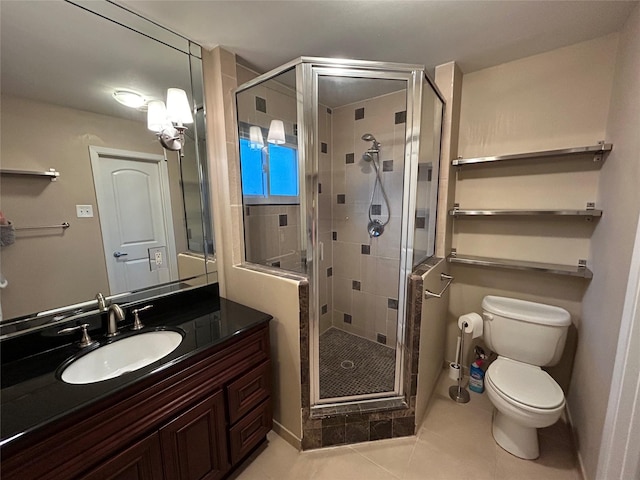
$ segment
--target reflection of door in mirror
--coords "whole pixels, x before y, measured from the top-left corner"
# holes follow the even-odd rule
[[[173,223],[165,220],[172,218],[170,199],[161,193],[168,190],[168,170],[163,156],[101,148],[90,146],[91,160],[103,241],[110,293],[115,294],[161,284],[177,279],[177,264],[175,254]]]
[[[99,203],[93,180],[89,146],[124,150],[162,158],[169,174],[159,194],[171,204],[163,216],[171,235],[157,243],[168,251],[152,251],[153,262],[149,261],[149,245],[145,245],[147,259],[138,263],[147,269],[146,276],[155,276],[154,284],[180,279],[178,287],[195,285],[197,281],[187,280],[199,274],[202,283],[216,279],[215,273],[207,278],[205,268],[214,265],[205,258],[205,248],[212,244],[211,229],[203,226],[207,202],[202,196],[200,180],[206,176],[204,161],[204,120],[202,112],[194,116],[196,123],[188,127],[182,158],[177,152],[164,152],[154,133],[147,128],[147,113],[144,108],[131,108],[114,101],[114,90],[125,89],[140,92],[146,101],[166,100],[168,87],[185,89],[190,103],[199,113],[202,109],[201,78],[191,78],[201,74],[199,48],[188,41],[109,2],[85,2],[82,7],[63,1],[44,2],[8,2],[2,5],[1,110],[1,145],[2,169],[43,171],[54,168],[61,173],[56,181],[28,176],[2,175],[0,189],[2,210],[17,228],[15,244],[2,252],[2,272],[10,283],[0,294],[5,321],[42,311],[91,301],[99,291],[109,296],[117,291],[136,290],[148,281],[126,283],[112,291],[105,258],[115,260],[111,246],[105,253],[102,235],[101,216],[108,208]],[[69,221],[70,228],[19,230],[24,226],[46,226]],[[130,182],[134,189],[119,193],[119,198],[130,202],[137,196],[135,182]],[[77,206],[92,206],[93,216],[77,214]],[[166,257],[167,265],[177,265],[177,270],[160,268]],[[130,252],[120,260],[127,269],[134,263],[125,261]],[[140,229],[144,223],[144,215],[136,220]]]

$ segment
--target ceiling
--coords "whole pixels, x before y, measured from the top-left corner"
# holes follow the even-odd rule
[[[619,30],[638,2],[616,1],[506,1],[447,1],[365,0],[317,1],[313,0],[261,1],[116,0],[121,4],[189,38],[207,48],[222,46],[236,54],[241,62],[259,72],[265,72],[300,56],[335,57],[420,64],[431,70],[437,65],[455,60],[466,73],[597,37]]]
[[[108,17],[122,11],[114,3],[134,11],[208,48],[220,45],[237,54],[240,62],[258,72],[265,72],[301,56],[335,57],[420,64],[432,69],[437,65],[455,60],[465,73],[600,36],[619,30],[638,2],[608,1],[440,1],[368,0],[316,1],[312,0],[260,1],[117,0],[113,3],[75,0],[83,9],[62,1],[0,1],[2,93],[24,97],[137,121],[145,121],[145,113],[117,105],[110,96],[115,88],[132,88],[151,98],[163,98],[167,85],[189,89],[188,60],[184,54],[88,12],[83,8],[102,9]],[[348,94],[353,89],[329,88],[337,98],[324,98],[326,105],[340,105],[353,100]],[[173,41],[156,28],[151,34],[165,43]],[[138,18],[134,27],[143,33],[150,23]],[[359,92],[364,95],[366,85],[358,84]]]
[[[5,94],[136,121],[146,121],[146,112],[122,106],[113,100],[112,95],[115,89],[132,89],[142,94],[149,100],[165,98],[167,87],[177,87],[190,91],[189,60],[188,55],[166,45],[174,37],[182,41],[184,49],[188,49],[187,42],[176,36],[163,38],[161,28],[151,32],[142,21],[131,26],[146,34],[153,34],[165,43],[158,42],[84,9],[63,1],[0,1],[1,91]],[[94,2],[92,6],[101,14],[117,18],[122,9],[105,2],[101,4]],[[102,4],[103,10],[97,10]],[[127,12],[127,17],[134,17]]]

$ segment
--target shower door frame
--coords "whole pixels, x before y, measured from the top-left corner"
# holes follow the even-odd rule
[[[303,145],[301,181],[305,188],[305,201],[301,208],[306,217],[303,222],[307,236],[307,273],[310,281],[309,296],[309,334],[310,400],[311,407],[323,407],[383,399],[404,400],[404,382],[406,323],[406,298],[408,277],[413,268],[413,250],[415,219],[421,104],[425,75],[423,66],[381,62],[302,57],[302,62],[297,66],[298,118],[303,118],[299,141]],[[320,317],[319,292],[319,281],[320,247],[317,235],[318,215],[318,173],[319,151],[317,147],[318,129],[318,80],[320,76],[333,76],[406,81],[406,110],[404,172],[400,253],[395,370],[394,391],[329,398],[320,398],[319,383],[319,321]]]

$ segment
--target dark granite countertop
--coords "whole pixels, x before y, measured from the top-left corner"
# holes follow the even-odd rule
[[[255,326],[268,322],[272,317],[267,314],[219,297],[216,288],[204,287],[187,293],[175,295],[165,300],[154,300],[154,308],[140,316],[146,328],[138,332],[130,332],[132,314],[127,313],[128,321],[119,325],[120,334],[113,340],[107,340],[104,334],[105,314],[91,318],[89,330],[93,339],[98,341],[100,345],[123,338],[132,334],[159,329],[170,329],[184,332],[184,338],[178,348],[165,357],[145,367],[109,380],[83,385],[68,384],[59,379],[62,364],[83,351],[73,342],[81,337],[78,331],[62,338],[56,332],[68,325],[60,325],[18,338],[5,340],[1,344],[2,358],[0,399],[1,403],[0,446],[4,446],[21,437],[87,406],[158,372],[194,356],[200,352],[231,339]]]

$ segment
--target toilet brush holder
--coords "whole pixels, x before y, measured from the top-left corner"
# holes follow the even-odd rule
[[[463,374],[461,365],[458,365],[460,371],[458,378],[457,385],[454,385],[449,388],[449,395],[451,399],[458,403],[467,403],[470,401],[470,397],[469,393],[463,385]],[[460,340],[458,347],[457,357],[462,365],[463,360],[464,338],[464,331],[467,326],[466,321],[461,325]]]

